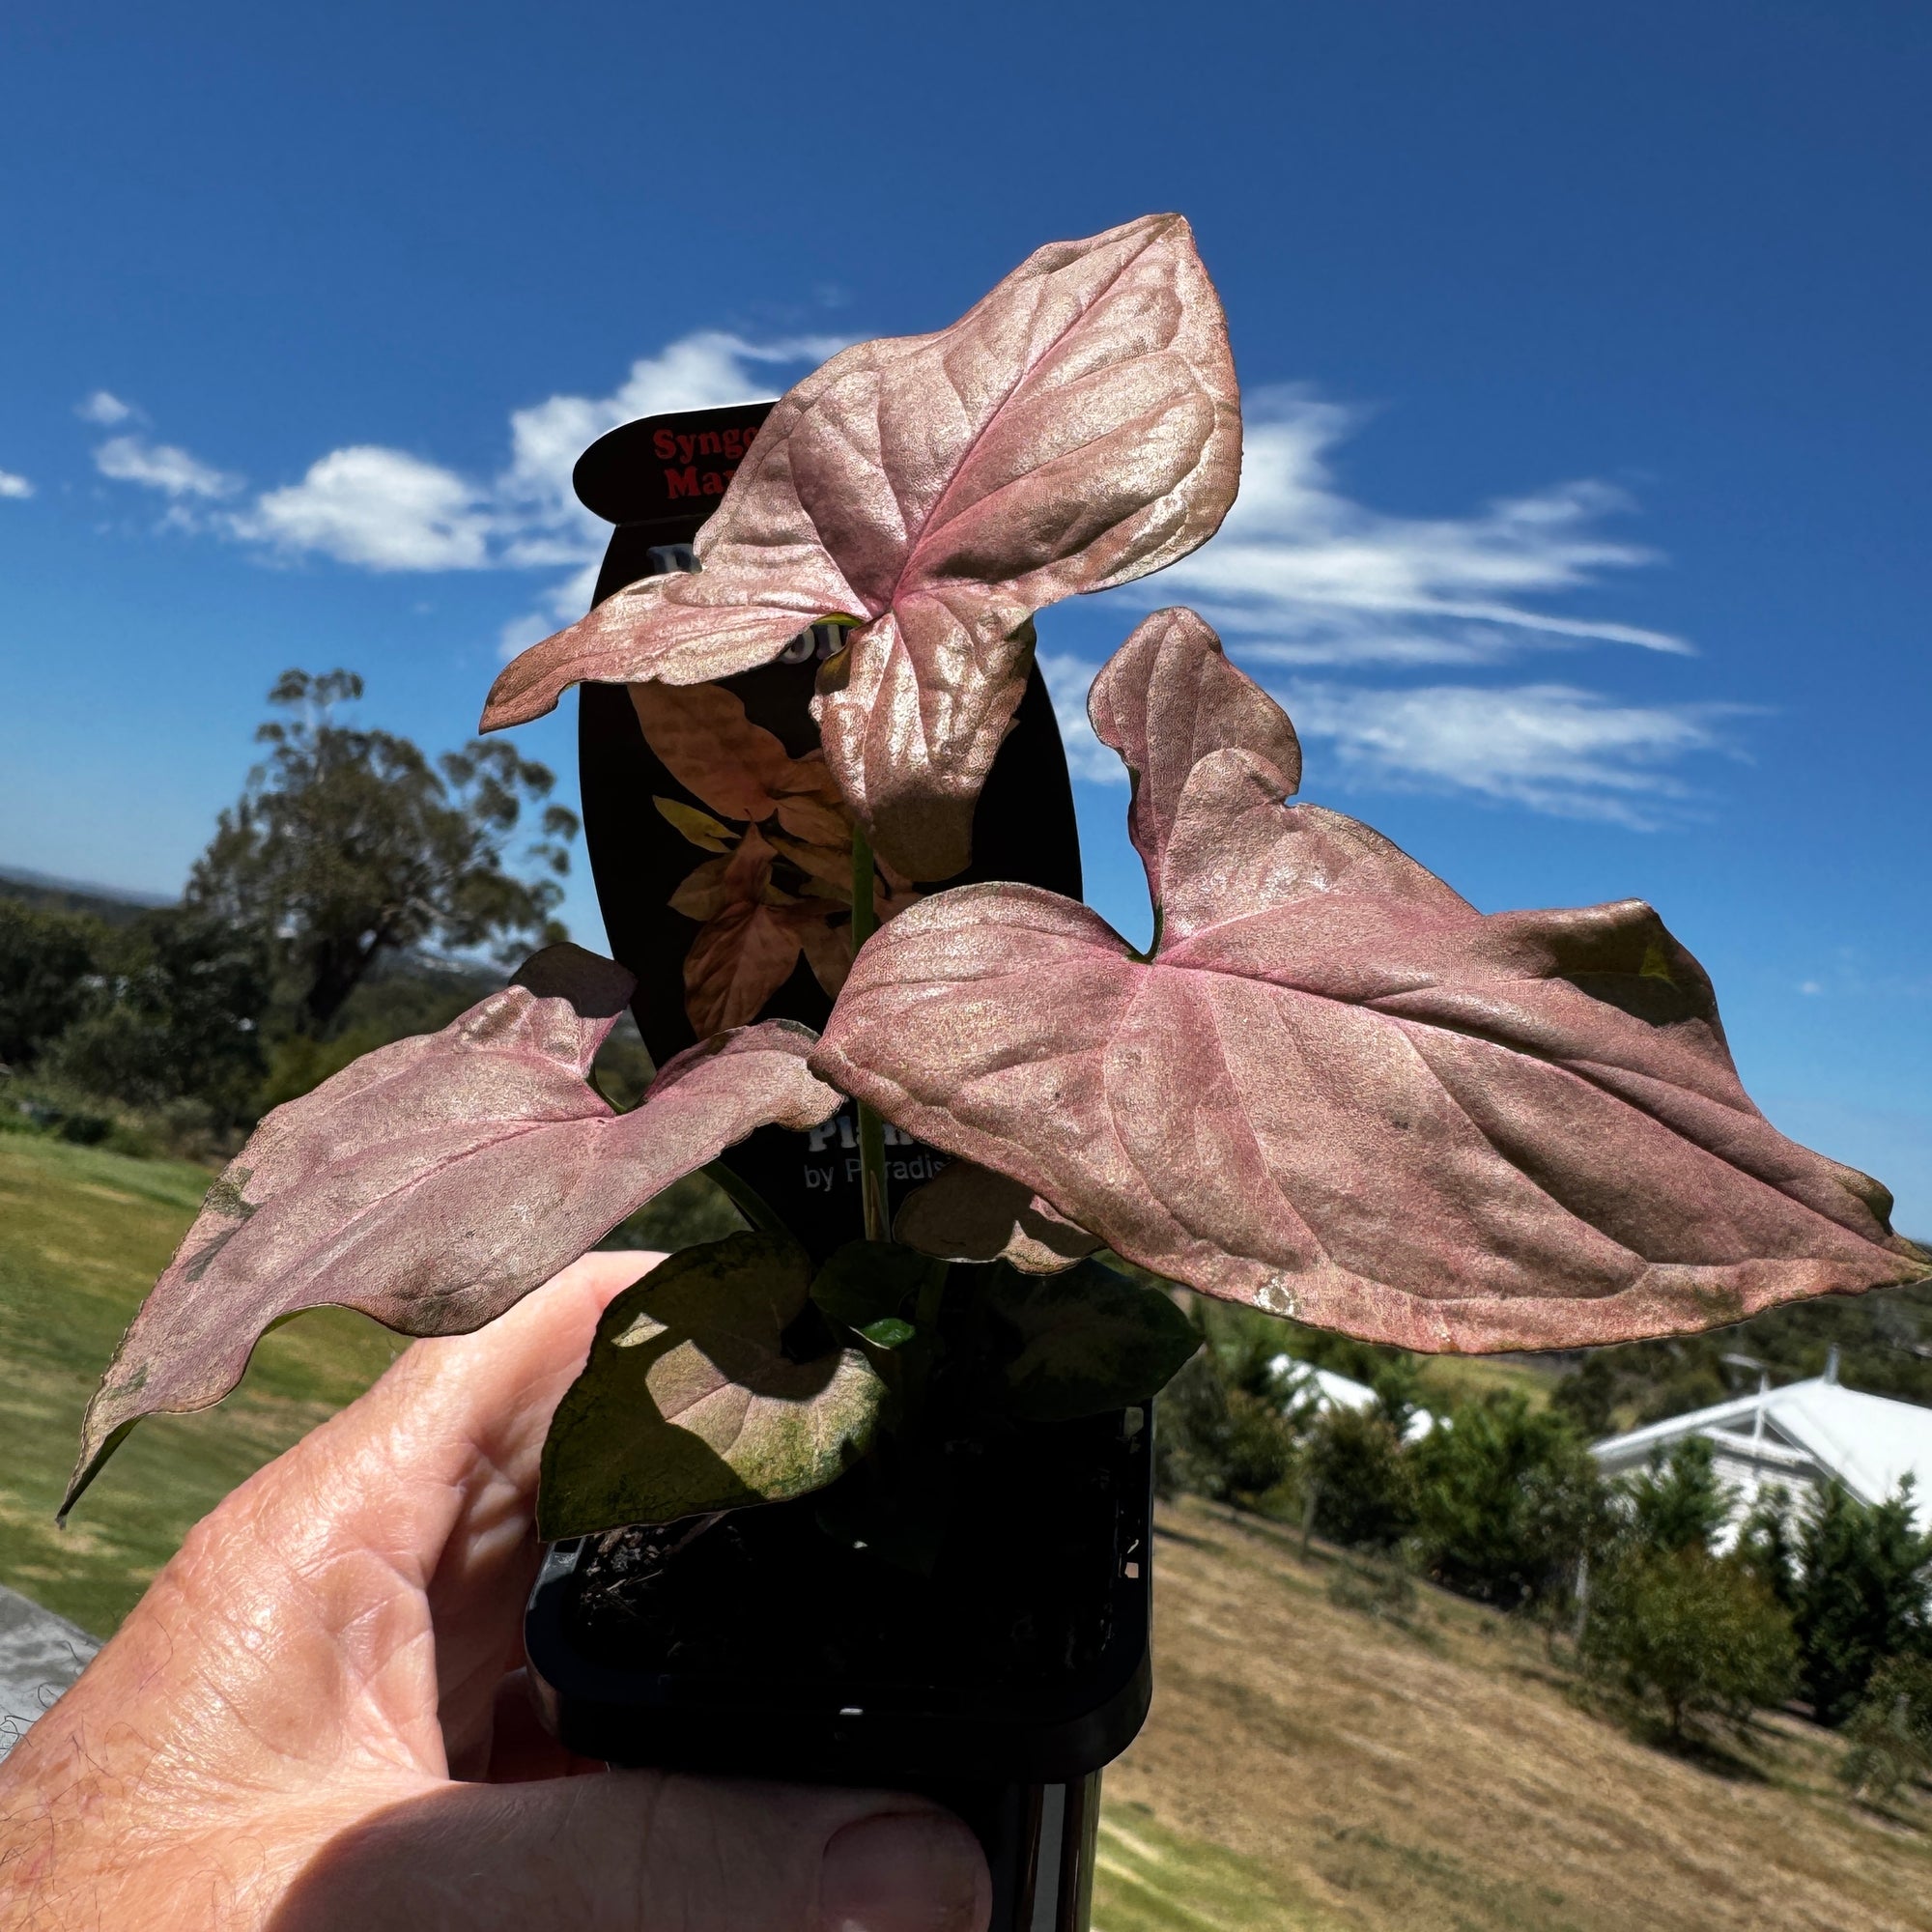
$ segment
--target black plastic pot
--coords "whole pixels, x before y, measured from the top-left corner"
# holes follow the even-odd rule
[[[1150,1700],[1151,1407],[1066,1425],[964,1425],[918,1453],[942,1460],[950,1515],[941,1544],[889,1563],[856,1529],[879,1504],[867,1464],[820,1495],[690,1523],[557,1546],[548,1553],[525,1620],[531,1681],[546,1721],[576,1752],[629,1766],[918,1791],[951,1806],[979,1833],[994,1874],[994,1932],[1085,1932],[1101,1770],[1137,1733]],[[623,688],[586,685],[580,696],[580,767],[585,838],[612,952],[639,979],[633,1012],[658,1063],[692,1043],[681,974],[698,926],[668,903],[697,856],[649,802],[665,798],[700,807],[654,753]],[[596,590],[597,603],[642,578],[696,566],[689,550],[768,405],[653,417],[611,432],[583,454],[573,478],[582,501],[615,527]],[[1051,702],[1037,668],[978,803],[970,869],[923,890],[1002,877],[1081,895],[1072,791]],[[863,1231],[849,1116],[807,1135],[766,1127],[723,1156],[819,1259]],[[815,745],[813,640],[782,660],[723,682],[795,758]],[[804,962],[761,1010],[822,1028],[830,1005]],[[935,1151],[898,1140],[887,1150],[892,1206],[944,1164]]]
[[[979,1833],[995,1877],[994,1932],[1082,1931],[1087,1922],[1100,1771],[1138,1733],[1151,1698],[1151,1413],[1142,1407],[1085,1422],[1013,1431],[966,1502],[928,1577],[918,1576],[824,1532],[838,1493],[551,1548],[528,1604],[525,1634],[531,1685],[548,1726],[576,1753],[628,1766],[917,1791],[952,1807]]]

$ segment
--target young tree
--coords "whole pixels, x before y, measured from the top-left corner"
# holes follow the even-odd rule
[[[1889,1799],[1908,1780],[1932,1777],[1932,1661],[1919,1656],[1889,1659],[1873,1673],[1863,1697],[1843,1729],[1850,1747],[1839,1766],[1838,1775],[1856,1795]]]
[[[1568,1417],[1586,1438],[1600,1438],[1614,1433],[1620,1389],[1619,1378],[1608,1351],[1594,1351],[1559,1381],[1551,1395],[1551,1406]]]
[[[1763,1583],[1779,1604],[1789,1610],[1795,1605],[1798,1582],[1798,1512],[1790,1492],[1781,1485],[1774,1485],[1760,1493],[1741,1526],[1735,1552],[1737,1560]]]
[[[497,947],[513,955],[530,939],[554,940],[563,936],[553,919],[578,818],[561,805],[543,808],[536,838],[519,857],[548,874],[529,880],[509,869],[509,847],[528,806],[549,796],[554,775],[503,743],[475,740],[433,761],[406,737],[339,724],[335,712],[362,696],[362,678],[341,669],[316,676],[298,669],[285,672],[268,696],[288,717],[262,724],[256,738],[271,748],[193,869],[186,893],[190,905],[267,932],[294,997],[299,1029],[322,1035],[378,958],[430,941],[451,948]]]
[[[1932,1646],[1932,1615],[1928,1615],[1928,1591],[1932,1591],[1932,1538],[1917,1531],[1909,1479],[1886,1502],[1867,1506],[1836,1483],[1826,1488],[1800,1521],[1792,1593],[1792,1619],[1802,1652],[1804,1692],[1824,1723],[1840,1724],[1860,1703],[1880,1664],[1889,1657],[1926,1653]]]
[[[1742,1726],[1755,1707],[1780,1702],[1797,1682],[1797,1654],[1788,1616],[1759,1580],[1736,1561],[1715,1559],[1698,1547],[1629,1554],[1610,1568],[1600,1588],[1580,1645],[1586,1665],[1597,1679],[1640,1709],[1660,1709],[1672,1738],[1682,1742],[1699,1719],[1718,1719]]]
[[[1708,1439],[1694,1435],[1681,1438],[1622,1486],[1631,1512],[1627,1531],[1637,1548],[1647,1552],[1669,1555],[1686,1549],[1710,1550],[1729,1515],[1734,1493],[1716,1476],[1713,1447]]]
[[[1297,1444],[1294,1428],[1273,1400],[1243,1375],[1241,1364],[1209,1346],[1195,1354],[1168,1387],[1156,1412],[1155,1475],[1158,1492],[1167,1497],[1184,1492],[1249,1505],[1280,1490],[1293,1472]]]
[[[1404,1542],[1415,1526],[1417,1492],[1413,1463],[1397,1430],[1381,1410],[1355,1410],[1337,1406],[1322,1414],[1307,1438],[1303,1469],[1315,1532],[1343,1545],[1388,1552]]]
[[[1509,1390],[1463,1403],[1417,1447],[1420,1497],[1418,1535],[1426,1567],[1446,1586],[1513,1610],[1564,1595],[1572,1586],[1581,1560],[1604,1538],[1606,1492],[1587,1450],[1564,1417],[1532,1410],[1521,1395]]]

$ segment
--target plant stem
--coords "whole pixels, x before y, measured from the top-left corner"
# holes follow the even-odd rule
[[[886,1183],[883,1125],[878,1116],[864,1102],[857,1103],[857,1125],[861,1158],[861,1181],[866,1239],[885,1242],[890,1236],[890,1220]],[[853,830],[852,910],[851,940],[854,955],[877,928],[874,895],[874,867],[872,849],[864,828],[855,823]]]
[[[753,1232],[778,1236],[789,1236],[791,1232],[761,1195],[719,1159],[706,1164],[700,1171],[717,1185],[743,1216]]]

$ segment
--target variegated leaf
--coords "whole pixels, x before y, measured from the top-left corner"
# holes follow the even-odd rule
[[[967,864],[973,806],[1023,690],[1033,648],[1031,613],[1062,597],[1124,582],[1184,556],[1215,530],[1233,498],[1239,470],[1239,399],[1221,309],[1182,218],[1159,214],[1034,254],[958,322],[936,334],[862,343],[835,357],[778,403],[696,545],[702,569],[636,582],[505,668],[484,713],[491,729],[547,712],[572,681],[702,683],[773,660],[806,624],[838,615],[853,624],[846,645],[822,668],[817,704],[827,760],[876,846],[915,879],[948,878]]]
[[[976,885],[922,901],[861,951],[812,1065],[916,1138],[1006,1175],[1141,1265],[1197,1289],[1377,1341],[1434,1350],[1568,1348],[1708,1327],[1796,1297],[1916,1279],[1929,1258],[1891,1232],[1884,1187],[1782,1137],[1745,1094],[1726,1047],[1709,978],[1644,903],[1485,916],[1371,828],[1318,807],[1284,803],[1295,770],[1286,719],[1224,662],[1212,632],[1189,612],[1151,617],[1101,675],[1092,711],[1096,730],[1136,762],[1135,827],[1159,912],[1157,950],[1146,958],[1088,908],[1026,886]]]
[[[568,945],[539,952],[511,983],[440,1031],[383,1047],[267,1117],[211,1191],[203,1209],[128,1329],[85,1416],[82,1449],[65,1510],[135,1421],[151,1412],[197,1410],[218,1400],[240,1380],[256,1341],[274,1321],[318,1304],[348,1305],[410,1335],[444,1335],[479,1328],[586,1250],[645,1201],[769,1122],[802,1129],[830,1118],[840,1099],[807,1071],[810,1031],[775,1021],[705,1042],[668,1063],[635,1111],[615,1116],[585,1076],[634,983],[620,967]]]
[[[806,1494],[834,1479],[868,1447],[885,1393],[884,1384],[859,1348],[836,1348],[810,1361],[793,1361],[781,1348],[785,1332],[806,1309],[812,1274],[807,1254],[786,1237],[748,1233],[677,1253],[614,1300],[602,1318],[584,1371],[556,1409],[542,1459],[538,1532],[549,1541]]]

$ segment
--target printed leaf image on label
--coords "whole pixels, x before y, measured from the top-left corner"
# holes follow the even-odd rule
[[[673,778],[703,804],[703,810],[661,795],[652,799],[657,812],[700,853],[715,855],[696,863],[667,903],[702,925],[684,961],[685,1008],[693,1029],[700,1037],[753,1020],[804,958],[828,997],[836,996],[850,967],[853,820],[818,750],[793,758],[776,735],[749,720],[741,696],[716,684],[681,686],[633,685],[629,694],[647,745]],[[900,876],[882,864],[875,872],[874,904],[882,922],[906,908],[918,895]]]

